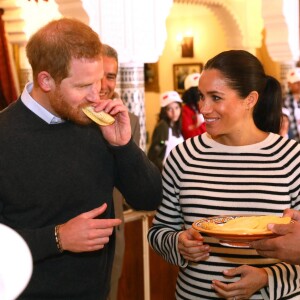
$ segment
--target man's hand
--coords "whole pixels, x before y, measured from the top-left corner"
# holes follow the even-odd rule
[[[73,252],[78,252],[93,251],[101,249],[109,242],[109,238],[113,231],[113,227],[121,224],[121,219],[94,219],[98,216],[102,214],[107,209],[107,204],[103,204],[103,205],[90,211],[83,213],[63,224],[59,228],[59,232],[61,244],[63,250],[67,250]]]
[[[102,110],[111,115],[115,118],[115,122],[111,125],[107,126],[99,126],[102,132],[104,137],[108,142],[110,144],[114,146],[121,146],[127,144],[131,138],[131,129],[129,116],[127,107],[123,103],[121,99],[114,99],[113,101],[109,99],[110,100],[101,100],[98,104],[94,106],[94,110],[98,112]]]
[[[287,209],[285,210],[284,211],[283,216],[285,217],[289,217],[287,216],[291,217],[292,220],[300,222],[300,211],[293,209]]]
[[[280,236],[274,238],[264,239],[252,242],[251,241],[251,246],[262,256],[274,258],[277,258],[288,263],[295,264],[300,264],[300,247],[299,249],[300,241],[300,212],[296,210],[288,209],[284,211],[284,216],[290,216],[294,222],[289,224],[269,224],[268,229]]]
[[[274,224],[267,226],[271,230],[280,236],[274,238],[264,239],[252,242],[251,245],[260,255],[266,257],[277,258],[288,263],[295,264],[300,264],[300,247],[299,249],[300,241],[300,222],[297,222],[286,225],[282,224]]]

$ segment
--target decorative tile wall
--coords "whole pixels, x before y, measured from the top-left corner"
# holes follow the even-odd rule
[[[121,95],[121,99],[124,101],[130,112],[138,116],[139,118],[141,133],[140,146],[145,152],[146,148],[146,131],[145,108],[145,100],[144,77],[144,65],[136,63],[124,63],[120,65],[120,79]]]

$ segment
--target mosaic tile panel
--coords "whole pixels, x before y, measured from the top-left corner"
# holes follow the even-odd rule
[[[145,103],[144,77],[144,68],[140,65],[135,65],[130,63],[128,64],[121,64],[120,68],[121,88],[121,97],[127,106],[129,111],[139,117],[139,120],[141,132],[140,146],[145,152],[146,148],[146,142]]]

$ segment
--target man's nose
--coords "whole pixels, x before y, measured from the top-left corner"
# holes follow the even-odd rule
[[[101,80],[101,86],[100,90],[102,88],[103,89],[107,88],[107,81],[105,77],[104,76]]]
[[[88,98],[88,100],[93,102],[97,102],[101,99],[100,98],[99,94],[101,89],[101,84],[99,81],[99,84],[96,84],[92,85],[92,86],[87,98]]]

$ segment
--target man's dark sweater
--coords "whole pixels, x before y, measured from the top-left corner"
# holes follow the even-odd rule
[[[53,125],[49,125],[29,110],[20,100],[0,113],[0,222],[18,231],[28,244],[33,256],[34,262],[33,274],[30,283],[19,299],[37,299],[41,300],[52,299],[72,299],[97,300],[106,299],[108,290],[114,249],[114,238],[100,251],[80,253],[73,253],[66,251],[61,254],[57,249],[54,233],[55,225],[63,223],[80,214],[91,210],[106,202],[109,206],[101,218],[114,218],[114,211],[112,205],[112,192],[114,185],[121,191],[129,205],[136,209],[155,210],[161,200],[161,176],[156,167],[150,163],[143,152],[131,140],[126,146],[118,147],[109,146],[96,125],[82,126],[69,122]]]

